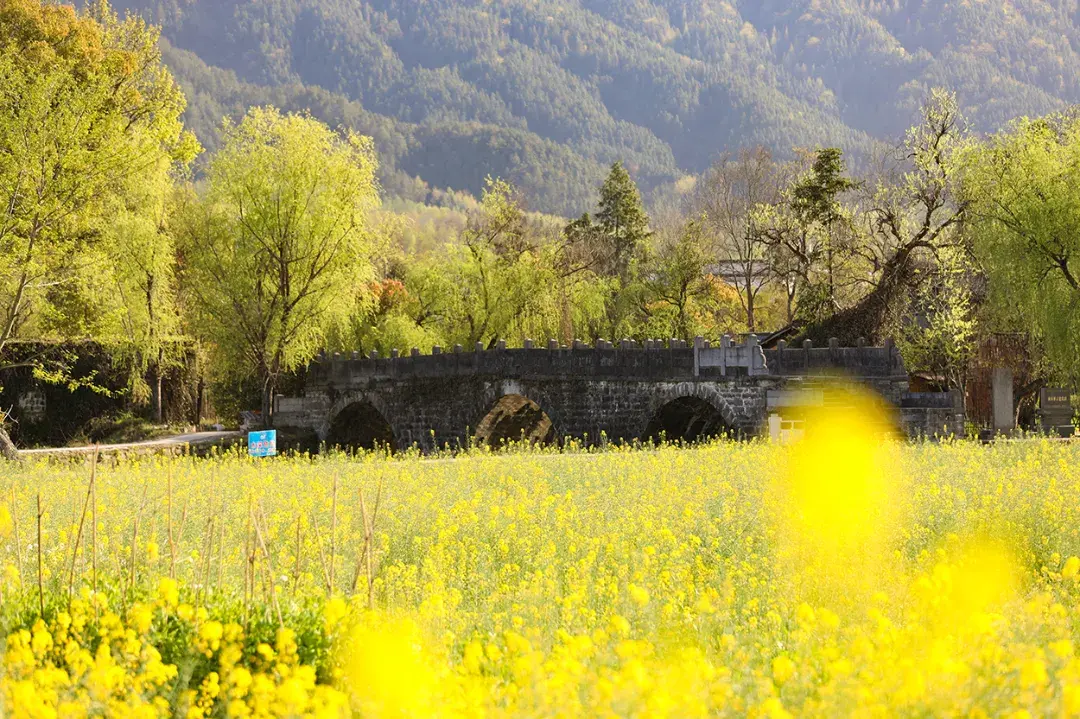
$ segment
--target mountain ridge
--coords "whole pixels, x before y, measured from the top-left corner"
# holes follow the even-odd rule
[[[572,216],[592,205],[592,192],[608,164],[623,159],[646,189],[671,185],[686,174],[701,173],[719,153],[761,143],[784,155],[799,146],[841,146],[857,164],[904,131],[931,86],[954,88],[974,129],[990,132],[1019,115],[1040,115],[1080,100],[1080,13],[1075,0],[986,0],[976,3],[936,0],[278,0],[118,0],[116,7],[141,13],[160,26],[171,43],[165,58],[190,94],[192,126],[213,147],[213,114],[239,96],[276,98],[288,109],[301,109],[305,91],[319,96],[311,112],[319,116],[332,106],[382,132],[375,142],[398,178],[388,183],[403,192],[417,175],[431,186],[478,193],[488,173],[517,182],[538,210]],[[235,89],[214,68],[234,72]]]

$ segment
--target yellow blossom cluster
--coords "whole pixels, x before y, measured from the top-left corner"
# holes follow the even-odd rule
[[[181,702],[188,707],[185,715],[187,719],[200,719],[219,715],[218,707],[223,707],[225,715],[238,718],[269,719],[276,717],[310,717],[314,719],[329,719],[348,716],[348,696],[327,684],[318,683],[314,666],[300,663],[295,631],[288,627],[279,628],[273,645],[263,642],[257,644],[253,655],[245,656],[244,629],[238,624],[208,620],[201,624],[195,644],[198,650],[217,660],[217,670],[209,672],[197,688],[187,689]]]
[[[559,717],[860,717],[935,716],[1080,717],[1080,444],[1051,441],[925,444],[884,443],[863,432],[867,417],[840,416],[801,446],[721,442],[693,449],[486,453],[431,460],[412,455],[302,458],[145,458],[97,467],[94,537],[78,526],[88,494],[88,466],[28,463],[3,480],[11,522],[0,527],[1,592],[20,611],[3,615],[9,638],[2,679],[7,713],[43,717],[66,701],[94,715],[152,714],[166,698],[173,716]],[[17,624],[38,605],[37,493],[43,497],[41,577],[48,622]],[[101,640],[75,628],[76,605],[101,628]]]
[[[71,601],[68,611],[59,611],[49,624],[38,617],[30,629],[20,629],[8,634],[0,685],[4,702],[13,717],[84,717],[96,715],[147,718],[170,715],[167,688],[178,673],[175,666],[163,663],[159,651],[145,639],[147,626],[141,617],[142,608],[132,607],[129,623],[110,610],[102,595],[89,596],[85,591],[82,597]]]
[[[294,629],[279,627],[273,645],[259,642],[254,655],[246,655],[244,627],[234,622],[224,623],[210,618],[206,608],[179,603],[176,581],[162,578],[155,603],[134,603],[122,615],[111,610],[106,595],[85,590],[48,622],[38,618],[31,628],[12,631],[7,637],[0,688],[3,705],[15,719],[62,719],[97,716],[146,719],[182,716],[188,719],[225,715],[255,719],[282,717],[340,718],[347,715],[348,699],[344,693],[316,680],[316,668],[300,661]],[[169,643],[161,630],[166,629],[191,639],[190,647],[212,668],[197,685],[182,689],[177,664],[164,662],[158,646]],[[192,668],[190,655],[185,667]]]

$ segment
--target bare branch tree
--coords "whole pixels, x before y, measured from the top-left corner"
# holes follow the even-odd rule
[[[782,168],[774,159],[769,150],[763,147],[743,149],[735,155],[723,155],[710,168],[699,185],[692,202],[694,213],[704,216],[705,231],[710,235],[717,267],[716,274],[735,285],[745,314],[747,329],[752,332],[757,329],[756,302],[759,294],[772,278],[768,257],[769,243],[762,224],[758,219],[761,208],[775,205],[780,201],[783,184]]]

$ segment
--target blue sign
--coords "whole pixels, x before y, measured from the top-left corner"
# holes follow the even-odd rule
[[[268,431],[250,432],[248,436],[249,456],[260,457],[276,456],[277,452],[276,445],[276,430],[266,430]]]

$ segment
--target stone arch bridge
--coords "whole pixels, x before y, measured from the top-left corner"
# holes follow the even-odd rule
[[[957,421],[952,405],[938,398],[917,412],[908,392],[908,377],[896,347],[814,347],[810,345],[763,350],[753,335],[742,345],[725,338],[715,347],[698,339],[693,345],[681,341],[585,345],[536,347],[529,342],[521,349],[498,348],[466,352],[459,345],[451,351],[381,358],[322,354],[308,369],[303,397],[276,397],[274,423],[288,437],[352,447],[389,446],[400,449],[416,445],[424,451],[525,438],[540,442],[570,437],[591,444],[663,437],[690,440],[727,433],[745,437],[766,432],[768,415],[794,406],[821,403],[830,386],[840,387],[840,377],[870,386],[901,411],[910,432]]]

